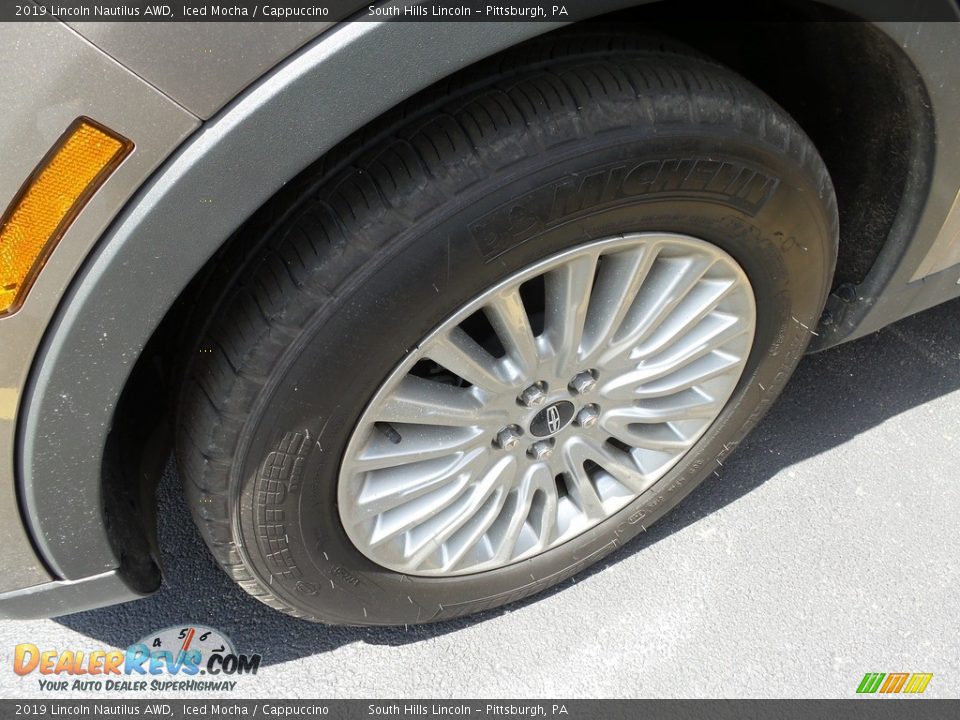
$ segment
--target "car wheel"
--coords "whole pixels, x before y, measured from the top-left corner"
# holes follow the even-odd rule
[[[564,53],[519,53],[513,61],[484,66],[394,112],[314,166],[273,201],[243,232],[244,252],[222,262],[232,280],[216,289],[180,397],[177,456],[194,518],[219,562],[245,589],[278,610],[337,624],[399,624],[436,621],[497,606],[543,590],[597,561],[654,522],[716,469],[779,394],[808,343],[829,289],[837,248],[837,209],[829,176],[810,141],[786,113],[742,78],[708,60],[672,51],[579,46]]]

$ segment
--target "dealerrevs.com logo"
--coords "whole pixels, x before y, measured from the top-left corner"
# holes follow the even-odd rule
[[[38,675],[39,690],[52,692],[77,691],[231,691],[237,686],[236,675],[257,674],[261,659],[259,654],[248,655],[238,654],[229,638],[215,629],[196,626],[170,627],[145,637],[125,650],[111,649],[73,650],[43,649],[32,643],[21,643],[15,647],[13,669],[20,676]]]

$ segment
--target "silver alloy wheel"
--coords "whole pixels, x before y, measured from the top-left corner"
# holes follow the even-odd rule
[[[339,513],[347,535],[360,552],[379,565],[404,574],[436,577],[462,575],[502,567],[547,551],[596,526],[647,490],[682,458],[718,416],[739,381],[754,339],[755,303],[748,277],[726,252],[703,240],[677,234],[637,233],[591,242],[561,253],[514,274],[458,310],[415,347],[385,381],[360,418],[344,454],[338,482]]]

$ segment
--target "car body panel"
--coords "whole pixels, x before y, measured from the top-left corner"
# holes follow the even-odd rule
[[[960,251],[960,237],[950,232],[949,220],[960,186],[960,135],[952,131],[960,121],[960,24],[940,22],[881,22],[876,24],[904,52],[923,82],[933,121],[930,157],[920,148],[912,159],[907,188],[896,220],[878,257],[866,278],[855,288],[856,302],[848,302],[832,296],[827,306],[832,316],[832,324],[819,327],[820,335],[813,340],[811,349],[818,350],[871,333],[900,318],[960,294],[960,287],[945,282],[941,275],[960,279],[960,268],[951,257]]]
[[[111,570],[104,573],[76,580],[53,580],[0,594],[0,617],[12,619],[26,619],[40,617],[52,617],[89,610],[104,606],[146,597],[151,593],[134,587],[126,580],[123,573],[117,570]]]
[[[322,34],[258,80],[262,64],[273,60],[268,47],[254,53],[260,60],[232,73],[210,68],[210,86],[191,88],[184,75],[204,59],[184,46],[170,55],[175,71],[158,67],[162,42],[136,47],[136,32],[85,25],[78,29],[133,66],[135,75],[66,27],[44,22],[31,32],[68,33],[63,42],[85,56],[71,72],[82,73],[89,62],[103,78],[122,77],[130,96],[142,101],[143,113],[85,113],[137,142],[137,150],[96,195],[61,242],[20,313],[0,321],[0,347],[19,347],[11,366],[0,365],[0,501],[16,552],[3,566],[25,565],[25,575],[0,579],[0,614],[53,614],[84,588],[84,608],[139,596],[125,585],[102,517],[101,478],[103,451],[116,403],[135,361],[153,332],[187,284],[237,227],[280,187],[349,134],[419,90],[484,57],[558,26],[545,23],[365,23],[346,24]],[[960,180],[960,138],[946,138],[941,131],[931,179],[935,188],[904,232],[905,246],[890,250],[874,281],[877,298],[844,316],[830,343],[856,336],[959,293],[952,259],[960,242],[948,234]],[[928,87],[939,129],[960,125],[956,73],[960,65],[960,41],[956,25],[937,30],[892,21],[880,25],[922,71],[944,84]],[[78,78],[73,110],[97,102],[96,79]],[[234,44],[220,35],[206,42],[227,58]],[[51,130],[30,147],[42,155],[57,136]],[[200,122],[240,88],[247,88],[194,133]],[[318,27],[284,37],[291,49]],[[17,167],[16,184],[29,174],[38,157]],[[596,5],[597,13],[633,4],[625,0]],[[39,112],[31,106],[17,115],[25,123]],[[0,148],[11,138],[0,119]],[[31,550],[24,522],[41,557]],[[243,25],[224,22],[226,34]],[[144,77],[173,95],[168,99]],[[919,276],[925,262],[934,275]],[[194,132],[164,163],[162,159]],[[0,81],[2,97],[11,90]]]
[[[332,23],[299,23],[205,22],[201,23],[89,22],[73,22],[68,25],[132,71],[152,84],[172,99],[200,118],[207,119],[257,78],[304,44],[330,27]]]
[[[938,234],[937,239],[921,262],[911,280],[917,280],[960,264],[960,192],[955,198],[950,210]],[[960,283],[960,274],[956,282]]]
[[[0,97],[17,102],[0,115],[0,145],[3,149],[3,171],[0,175],[0,207],[6,207],[42,158],[72,122],[81,115],[91,117],[134,141],[135,149],[93,197],[68,230],[42,269],[21,309],[0,321],[0,346],[3,350],[3,361],[0,365],[0,544],[4,549],[3,589],[20,588],[47,581],[51,576],[45,563],[38,558],[25,532],[19,509],[14,470],[16,417],[35,354],[66,290],[84,260],[117,211],[172,150],[199,125],[199,120],[62,24],[50,22],[8,24],[3,30],[5,42],[0,47]],[[69,472],[69,458],[65,458],[58,474]],[[66,525],[64,538],[69,537],[70,527]],[[73,383],[83,383],[81,375]]]

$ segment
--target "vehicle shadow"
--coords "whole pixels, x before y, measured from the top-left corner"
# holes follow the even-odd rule
[[[578,581],[591,576],[737,500],[793,464],[836,447],[889,418],[960,388],[960,299],[905,320],[874,335],[804,359],[788,387],[764,421],[725,464],[719,476],[712,476],[672,513],[634,541],[578,576]],[[159,540],[164,552],[165,580],[154,596],[137,602],[61,617],[56,622],[109,646],[125,647],[149,633],[169,626],[194,623],[215,627],[231,637],[240,652],[261,653],[264,666],[321,653],[358,641],[381,645],[404,645],[440,636],[500,615],[503,609],[429,626],[389,628],[342,628],[319,625],[287,617],[263,606],[234,585],[216,565],[190,521],[172,462],[159,486]],[[541,594],[508,607],[512,613],[545,596]],[[547,592],[561,593],[573,581],[567,581]]]

